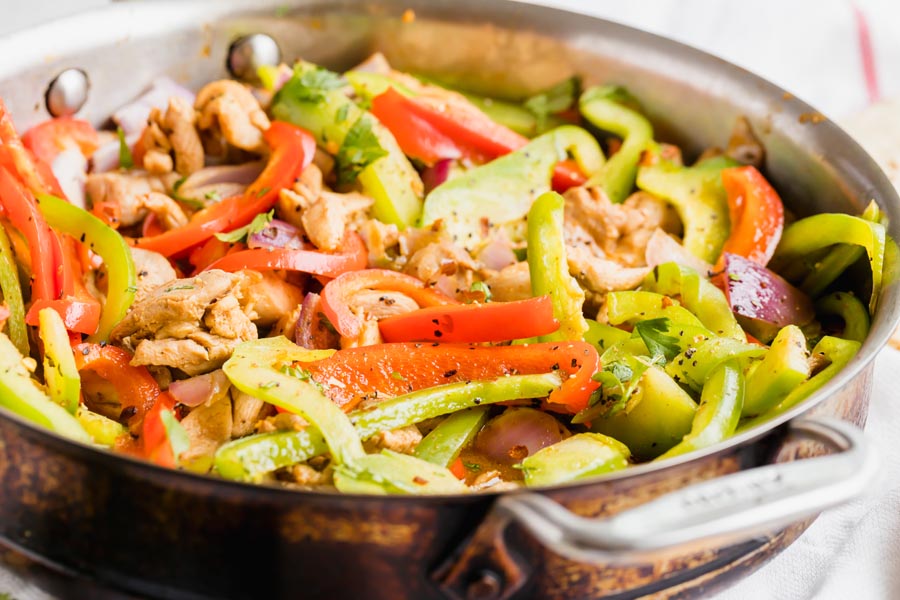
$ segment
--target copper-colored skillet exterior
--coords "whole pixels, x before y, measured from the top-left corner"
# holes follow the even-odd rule
[[[358,497],[245,485],[171,471],[65,441],[0,411],[0,540],[50,565],[141,596],[200,598],[566,598],[697,597],[744,577],[795,539],[810,521],[735,545],[684,548],[664,558],[604,564],[576,562],[551,553],[518,526],[504,528],[491,494],[440,498]],[[767,149],[766,172],[794,212],[859,211],[874,198],[890,217],[892,237],[900,235],[900,201],[884,175],[849,137],[803,102],[743,70],[683,45],[604,21],[562,11],[503,1],[469,0],[376,0],[369,2],[141,2],[120,4],[0,39],[0,91],[22,129],[47,117],[42,100],[48,82],[66,66],[87,71],[92,88],[82,115],[97,122],[142,91],[156,75],[167,74],[192,87],[223,75],[228,44],[242,34],[264,32],[276,38],[287,61],[300,56],[338,69],[348,67],[378,48],[398,67],[466,81],[488,92],[519,94],[539,89],[577,72],[591,82],[623,83],[640,99],[662,138],[693,152],[724,143],[737,115],[746,115]],[[820,392],[783,417],[701,453],[663,464],[638,467],[605,479],[541,492],[583,516],[609,516],[695,482],[765,464],[825,452],[817,442],[787,440],[785,423],[803,413],[835,416],[864,425],[874,358],[898,320],[898,286],[891,282],[884,290],[869,338],[854,361]],[[409,7],[417,19],[404,24],[399,17]]]

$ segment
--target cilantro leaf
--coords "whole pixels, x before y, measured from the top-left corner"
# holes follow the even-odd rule
[[[338,184],[344,184],[351,183],[356,180],[361,171],[380,158],[387,155],[387,151],[383,149],[376,135],[372,129],[372,120],[365,115],[361,115],[354,123],[348,132],[336,156],[336,160],[338,168]]]
[[[320,67],[316,67],[305,71],[299,76],[296,72],[278,93],[297,101],[303,101],[313,103],[322,102],[325,98],[327,93],[345,86],[345,80],[338,74]]]
[[[180,464],[180,456],[190,448],[190,442],[188,434],[181,423],[177,420],[172,411],[168,410],[164,410],[160,412],[160,417],[164,427],[176,464]]]
[[[134,161],[132,153],[127,143],[124,131],[119,127],[116,131],[119,142],[119,166],[123,169],[130,169],[134,167]]]
[[[249,225],[242,227],[226,233],[216,233],[215,237],[221,241],[229,243],[235,243],[245,241],[248,236],[259,232],[265,229],[267,225],[271,222],[274,216],[274,210],[267,213],[261,213],[256,216]]]
[[[549,116],[569,109],[575,101],[580,87],[580,80],[576,77],[571,77],[542,92],[528,98],[524,103],[524,107],[536,117],[540,129],[544,127]]]
[[[660,356],[664,357],[667,361],[672,359],[679,354],[681,350],[677,338],[668,334],[671,323],[670,319],[662,317],[638,322],[634,328],[645,344],[652,358],[655,359]]]

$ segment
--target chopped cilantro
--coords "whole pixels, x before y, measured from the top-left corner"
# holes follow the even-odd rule
[[[124,131],[120,127],[116,129],[119,142],[119,166],[123,169],[130,169],[134,167],[134,161],[132,153],[127,143]]]
[[[194,289],[194,285],[177,285],[168,288],[164,290],[164,293],[168,293],[170,292],[182,290],[190,290]]]
[[[542,92],[528,98],[524,103],[525,108],[535,115],[540,129],[544,127],[547,119],[550,115],[562,112],[570,108],[576,100],[581,83],[577,77],[571,77]]]
[[[281,90],[284,94],[294,100],[316,103],[324,100],[326,93],[344,87],[345,83],[344,79],[336,73],[320,67],[307,70],[300,76],[294,75]]]
[[[261,213],[257,215],[249,225],[242,227],[226,233],[216,233],[215,237],[221,241],[231,243],[235,243],[245,241],[248,236],[259,232],[265,229],[267,225],[271,222],[274,216],[274,210],[267,213]]]
[[[345,137],[343,143],[337,153],[336,158],[338,169],[338,184],[344,184],[351,183],[356,180],[360,172],[375,161],[386,155],[387,151],[383,149],[376,135],[372,130],[372,119],[363,114],[352,126]]]
[[[652,358],[656,359],[661,356],[666,360],[670,360],[679,354],[681,350],[676,337],[667,334],[672,321],[667,318],[663,317],[661,318],[651,319],[639,322],[635,326],[635,330],[644,342]]]
[[[481,470],[483,468],[478,463],[468,462],[463,462],[463,466],[468,470],[470,471],[477,472]]]
[[[204,194],[204,198],[211,201],[218,201],[222,198],[217,190],[210,190]]]
[[[205,207],[204,203],[193,198],[189,198],[181,195],[179,191],[187,179],[187,176],[183,176],[174,183],[171,196],[176,200],[194,209],[201,209]]]

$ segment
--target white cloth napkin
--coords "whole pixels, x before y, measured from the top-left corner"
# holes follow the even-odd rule
[[[753,0],[735,3],[718,0],[644,0],[635,3],[616,0],[533,0],[606,18],[673,38],[718,55],[759,74],[813,104],[825,114],[840,121],[865,144],[892,176],[900,176],[900,101],[886,101],[865,111],[869,104],[883,98],[900,97],[900,37],[897,32],[900,21],[900,4],[894,0]],[[900,395],[894,377],[900,370],[900,352],[887,349],[878,357],[867,434],[882,454],[883,474],[866,498],[823,514],[798,541],[765,567],[730,590],[716,596],[716,600],[875,600],[900,598],[900,454],[894,446],[900,434]],[[49,596],[0,566],[0,593],[6,592],[18,600],[47,600]],[[39,0],[41,14],[73,12],[75,6],[95,6],[104,0]],[[34,14],[34,7],[26,11],[13,12],[0,29],[8,31]],[[870,65],[876,81],[866,78],[863,47],[867,38],[872,51]]]

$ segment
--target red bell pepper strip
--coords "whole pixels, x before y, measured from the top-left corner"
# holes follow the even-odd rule
[[[11,116],[1,98],[0,101],[0,164],[15,174],[29,191],[34,195],[49,193],[63,198],[61,189],[50,168],[49,164],[37,159],[23,144],[15,129]]]
[[[56,300],[61,297],[63,290],[62,252],[59,239],[49,227],[37,206],[34,197],[6,167],[0,167],[0,202],[8,218],[15,228],[24,235],[28,242],[31,260],[32,284],[32,299],[37,300]]]
[[[88,121],[66,117],[61,117],[48,120],[31,128],[22,135],[22,141],[25,147],[29,149],[38,160],[50,165],[59,153],[76,146],[85,157],[90,157],[99,146],[99,136],[97,131]]]
[[[270,210],[277,200],[279,190],[290,187],[298,175],[312,161],[316,146],[314,138],[304,130],[285,122],[275,121],[264,134],[264,138],[273,151],[266,167],[257,179],[247,189],[243,195],[230,197],[196,213],[187,225],[149,238],[145,237],[134,241],[137,247],[155,251],[167,256],[172,256],[207,240],[217,233],[248,225],[256,215]]]
[[[161,392],[152,407],[147,412],[143,421],[141,436],[142,453],[145,458],[161,466],[175,469],[176,463],[173,451],[166,432],[165,426],[162,420],[161,413],[166,410],[174,412],[175,400],[168,392]]]
[[[557,330],[561,324],[553,317],[553,305],[549,295],[518,301],[429,307],[379,320],[378,324],[385,342],[431,341],[452,342],[494,342],[527,338],[550,334]]]
[[[196,247],[190,254],[187,261],[195,268],[194,274],[198,273],[206,269],[213,263],[229,254],[243,251],[247,249],[245,244],[240,242],[227,242],[220,240],[216,237],[212,237],[202,244]]]
[[[118,396],[118,400],[124,409],[131,409],[133,413],[128,420],[131,427],[142,422],[149,410],[153,408],[160,393],[160,387],[145,366],[131,366],[132,355],[128,351],[118,347],[102,344],[83,343],[76,345],[73,349],[76,365],[79,371],[90,371],[112,384]]]
[[[438,385],[462,381],[486,380],[509,374],[532,374],[559,371],[564,374],[562,386],[551,394],[547,407],[561,412],[576,413],[589,405],[590,394],[600,386],[590,378],[600,369],[599,355],[591,344],[584,342],[549,342],[524,345],[502,346],[484,346],[472,344],[410,343],[383,344],[341,350],[322,360],[297,364],[298,368],[308,371],[312,379],[322,385],[326,394],[347,413],[365,398],[392,397]]]
[[[246,269],[260,270],[285,270],[303,272],[333,278],[349,271],[357,271],[365,268],[367,264],[367,250],[361,237],[356,232],[349,232],[339,253],[331,254],[317,251],[290,249],[252,249],[229,253],[208,265],[205,269],[219,269],[230,272]]]
[[[354,294],[362,290],[369,289],[400,292],[408,296],[418,303],[420,307],[440,306],[458,304],[459,302],[428,286],[417,278],[397,272],[383,269],[367,269],[345,273],[327,283],[322,292],[322,310],[339,334],[346,337],[356,337],[362,326],[362,319],[349,309],[349,301]]]
[[[731,225],[731,232],[723,247],[722,256],[726,253],[742,256],[764,266],[770,261],[781,238],[784,225],[784,207],[779,195],[757,169],[752,166],[726,168],[720,173],[727,195]]]
[[[509,153],[527,144],[529,139],[494,121],[480,110],[468,103],[453,101],[443,97],[423,96],[407,97],[390,88],[372,100],[373,114],[391,131],[405,153],[427,162],[442,158],[454,158],[460,156],[495,158]],[[563,161],[557,165],[553,181],[554,189],[561,190],[584,183],[587,179],[571,161]],[[451,153],[445,157],[441,153]]]

